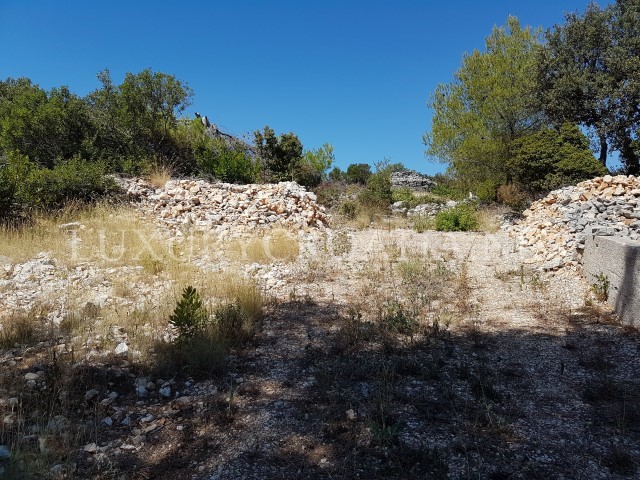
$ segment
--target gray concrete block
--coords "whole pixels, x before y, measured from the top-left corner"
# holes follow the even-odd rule
[[[640,242],[634,241],[627,238],[607,236],[589,235],[586,241],[583,259],[583,266],[588,276],[589,283],[596,283],[598,275],[605,275],[609,282],[609,290],[608,301],[623,323],[640,326]]]

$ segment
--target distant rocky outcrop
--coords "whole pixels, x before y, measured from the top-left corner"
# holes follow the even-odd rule
[[[407,188],[418,191],[430,191],[437,184],[431,178],[426,175],[421,174],[412,170],[406,170],[404,171],[392,173],[390,177],[392,188]]]

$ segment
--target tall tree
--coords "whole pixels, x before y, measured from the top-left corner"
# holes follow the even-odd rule
[[[583,14],[571,13],[566,15],[564,24],[556,26],[546,34],[547,42],[539,58],[538,69],[538,90],[545,112],[558,124],[568,121],[576,123],[592,131],[598,139],[600,148],[599,161],[606,166],[610,148],[619,151],[628,173],[639,173],[637,148],[638,126],[640,122],[640,0],[617,0],[615,4],[610,5],[603,9],[594,3],[590,3]]]
[[[511,180],[506,164],[511,155],[512,141],[537,130],[543,123],[534,94],[537,51],[541,48],[538,39],[538,32],[528,27],[522,28],[518,19],[510,15],[505,27],[495,28],[486,41],[486,52],[475,51],[463,57],[461,66],[455,73],[452,83],[438,85],[427,104],[433,109],[432,129],[422,137],[427,147],[426,154],[448,164],[457,176],[477,183],[488,182],[503,183]]]

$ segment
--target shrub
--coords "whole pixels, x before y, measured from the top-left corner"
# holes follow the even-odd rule
[[[72,199],[86,202],[94,201],[115,190],[115,184],[111,178],[105,176],[105,169],[102,164],[89,162],[79,157],[75,157],[69,160],[59,163],[51,169],[45,168],[35,168],[30,170],[28,175],[18,186],[18,200],[24,204],[39,208],[59,208]]]
[[[478,227],[477,213],[474,208],[467,205],[458,205],[453,208],[441,211],[436,214],[435,221],[436,230],[441,231],[469,231],[474,230]]]
[[[10,208],[15,211],[21,208],[59,208],[69,201],[73,200],[86,201],[93,201],[114,191],[116,186],[113,180],[105,175],[105,166],[101,163],[93,163],[77,157],[59,163],[52,168],[39,168],[25,156],[14,151],[5,156],[4,164],[0,166],[0,202],[3,206],[3,212],[8,212]]]
[[[588,138],[580,131],[578,127],[569,123],[565,123],[558,129],[548,128],[517,140],[513,146],[516,153],[509,166],[517,182],[531,190],[538,191],[552,190],[568,184],[572,184],[607,173],[606,168],[595,159],[590,149]]]
[[[417,201],[417,199],[412,190],[406,187],[401,188],[392,190],[392,202],[398,202],[400,201],[405,202],[406,206],[416,206],[412,205]]]
[[[211,175],[222,181],[231,183],[235,182],[250,183],[255,182],[259,175],[259,165],[253,161],[247,152],[241,146],[229,145],[222,139],[214,139],[207,137],[199,147],[198,147],[194,153],[198,170],[204,174]]]
[[[360,209],[359,205],[356,201],[352,200],[346,200],[340,204],[339,211],[343,216],[350,220],[355,219]]]
[[[193,286],[188,286],[184,289],[181,300],[177,304],[172,315],[169,318],[169,323],[178,331],[178,340],[193,338],[196,334],[201,333],[207,324],[209,318],[209,314],[204,306],[199,294]]]
[[[515,211],[521,212],[527,208],[531,200],[528,194],[517,185],[515,184],[505,184],[498,187],[497,194],[497,201],[508,206]]]
[[[228,304],[224,305],[220,305],[215,311],[213,315],[216,335],[223,344],[230,347],[241,345],[253,336],[255,323],[245,311],[236,304]]]

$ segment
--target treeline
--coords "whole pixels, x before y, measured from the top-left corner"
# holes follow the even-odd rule
[[[115,188],[107,173],[144,175],[158,168],[167,169],[177,175],[203,175],[229,182],[247,182],[293,180],[308,186],[314,186],[327,179],[327,173],[334,161],[333,147],[328,143],[315,150],[304,150],[300,139],[293,133],[277,134],[268,126],[254,132],[252,143],[219,133],[215,127],[205,125],[201,118],[187,119],[181,116],[191,104],[193,93],[187,84],[171,75],[148,69],[136,74],[128,73],[120,85],[114,83],[108,70],[98,73],[100,87],[85,97],[78,96],[65,87],[44,90],[27,78],[0,80],[0,216],[6,216],[28,208],[58,208],[70,199],[89,200],[105,195]]]
[[[516,202],[525,194],[537,193],[605,173],[611,150],[619,152],[623,173],[635,174],[639,173],[640,80],[640,0],[617,0],[604,9],[591,2],[583,14],[567,14],[564,23],[544,32],[521,26],[517,18],[509,17],[505,27],[495,28],[486,41],[486,50],[465,55],[451,83],[439,84],[428,103],[433,110],[432,127],[424,136],[428,156],[448,164],[448,172],[462,187],[475,192],[482,198]]]

